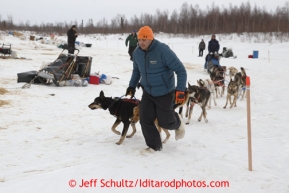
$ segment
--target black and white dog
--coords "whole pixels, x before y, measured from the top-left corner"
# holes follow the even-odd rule
[[[212,80],[208,79],[204,80],[201,79],[197,80],[197,84],[198,82],[199,87],[203,87],[207,88],[210,92],[211,94],[208,102],[207,105],[208,108],[211,108],[211,100],[213,96],[214,104],[216,107],[217,105],[216,99],[215,95],[216,97],[216,92],[214,82],[213,84]]]
[[[218,94],[220,94],[220,96],[222,96],[224,95],[225,87],[226,70],[226,66],[213,66],[212,70],[210,74],[210,77],[214,84],[216,89],[216,98],[218,98]],[[221,92],[219,91],[219,87],[221,87]]]
[[[133,115],[133,109],[139,105],[139,100],[129,99],[122,99],[109,97],[105,97],[104,93],[105,92],[101,91],[99,96],[95,98],[94,102],[87,106],[92,110],[97,109],[109,110],[110,114],[117,118],[111,129],[115,134],[120,135],[121,133],[121,138],[120,139],[116,144],[120,145],[124,140],[126,138],[124,137],[131,138],[136,132],[135,122],[131,122]],[[124,125],[123,128],[122,133],[116,130],[116,128],[120,123],[121,121]],[[130,125],[131,125],[133,129],[133,131],[130,135],[126,136],[129,126]]]
[[[247,78],[245,70],[242,66],[241,68],[241,72],[236,73],[235,78],[234,76],[234,81],[235,79],[238,85],[239,92],[240,96],[243,89],[243,92],[241,100],[243,99],[245,94],[246,88],[245,89],[246,83],[246,76]]]
[[[197,104],[201,107],[202,111],[200,116],[197,121],[201,121],[203,116],[206,123],[208,122],[208,120],[206,116],[207,114],[206,110],[206,106],[209,100],[211,94],[209,90],[207,88],[203,87],[199,87],[195,85],[192,85],[188,84],[188,89],[190,93],[190,97],[187,104],[186,117],[188,117],[186,124],[189,124],[191,118],[194,105]]]

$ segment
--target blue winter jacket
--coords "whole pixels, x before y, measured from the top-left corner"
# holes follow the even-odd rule
[[[219,42],[215,39],[213,39],[209,41],[208,48],[209,53],[212,52],[212,53],[217,52],[218,52],[220,47]]]
[[[133,69],[131,79],[128,86],[135,88],[139,81],[144,88],[147,93],[153,96],[161,96],[165,95],[174,90],[185,91],[186,87],[187,75],[185,67],[173,51],[165,44],[158,41],[154,39],[149,47],[148,51],[144,51],[139,47],[137,47],[133,54]],[[177,85],[176,87],[175,82],[174,71],[177,76]]]

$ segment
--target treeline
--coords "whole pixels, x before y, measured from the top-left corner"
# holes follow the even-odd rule
[[[289,2],[285,2],[282,7],[277,7],[275,11],[268,12],[265,8],[260,8],[255,5],[254,8],[248,1],[247,3],[243,3],[239,6],[234,6],[230,4],[227,8],[221,8],[217,5],[213,4],[205,9],[204,10],[200,9],[198,5],[192,5],[184,2],[179,11],[174,11],[170,14],[167,10],[163,11],[157,9],[155,14],[142,14],[128,19],[123,15],[118,14],[109,22],[104,18],[94,23],[93,19],[89,19],[86,23],[77,21],[49,23],[44,23],[37,25],[31,25],[29,21],[21,22],[16,25],[13,21],[13,16],[9,15],[5,21],[0,14],[0,30],[19,30],[34,31],[40,33],[52,33],[65,34],[70,27],[75,24],[78,26],[78,31],[85,34],[100,33],[106,34],[109,33],[126,33],[131,31],[131,29],[138,29],[142,26],[147,25],[151,26],[154,31],[175,34],[193,34],[198,35],[202,34],[223,33],[263,32],[274,32],[289,33]]]

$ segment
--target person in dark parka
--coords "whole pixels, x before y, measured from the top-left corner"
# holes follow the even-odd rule
[[[170,130],[175,130],[175,138],[176,140],[184,138],[185,132],[185,128],[181,116],[175,112],[173,107],[174,103],[182,103],[185,99],[185,93],[187,77],[187,73],[183,64],[172,50],[166,44],[162,43],[155,39],[152,29],[148,26],[143,26],[138,32],[138,39],[139,45],[135,50],[133,54],[133,69],[131,79],[130,78],[129,86],[126,91],[126,96],[131,94],[131,98],[134,97],[136,85],[140,82],[143,88],[143,93],[140,106],[140,122],[145,141],[148,147],[147,150],[161,151],[162,147],[162,143],[160,135],[154,123],[156,117],[160,127]],[[177,78],[177,82],[175,82],[175,73]]]
[[[74,25],[67,31],[68,45],[68,53],[73,54],[74,54],[75,48],[75,43],[77,36],[78,38],[78,33],[76,31],[76,26]]]
[[[210,41],[209,40],[208,47],[208,53],[205,59],[205,61],[204,68],[207,69],[207,62],[210,58],[214,57],[218,59],[219,61],[219,57],[218,52],[220,47],[219,43],[216,39],[216,35],[214,34],[213,34]]]
[[[131,34],[126,38],[125,45],[128,46],[128,41],[129,43],[129,47],[128,52],[130,56],[130,60],[133,61],[133,52],[136,48],[138,44],[138,42],[136,30],[133,30]]]
[[[208,44],[208,49],[209,53],[213,53],[214,54],[215,52],[218,53],[220,47],[219,43],[216,39],[216,35],[214,34],[213,34],[211,39]]]
[[[200,43],[199,44],[199,56],[201,56],[202,58],[203,54],[203,50],[205,50],[206,45],[203,39],[202,39]]]

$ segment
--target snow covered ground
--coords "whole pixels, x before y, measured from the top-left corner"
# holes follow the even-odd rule
[[[218,105],[207,111],[208,123],[196,121],[201,111],[200,106],[195,106],[191,123],[186,126],[186,135],[184,139],[175,142],[173,131],[170,139],[163,147],[163,151],[143,154],[142,150],[146,147],[139,123],[137,126],[137,132],[133,138],[125,140],[122,145],[114,144],[120,139],[110,129],[115,120],[106,110],[90,110],[88,106],[102,89],[106,96],[119,97],[124,95],[130,78],[132,67],[124,42],[127,35],[103,35],[79,36],[78,41],[92,44],[92,48],[82,47],[79,55],[93,57],[92,71],[116,77],[111,85],[89,85],[85,87],[58,87],[33,84],[29,89],[20,89],[25,83],[17,83],[17,73],[40,69],[43,63],[53,62],[62,50],[51,44],[42,44],[38,41],[21,40],[16,37],[6,35],[1,37],[0,43],[11,43],[18,56],[26,59],[0,59],[0,88],[9,91],[5,94],[0,94],[0,100],[10,103],[0,107],[0,193],[25,192],[53,192],[57,193],[90,192],[176,192],[215,192],[289,192],[289,145],[288,116],[289,112],[287,99],[289,94],[288,85],[289,62],[286,58],[289,42],[280,42],[274,39],[269,41],[234,34],[218,35],[221,47],[233,48],[236,59],[221,59],[220,63],[225,66],[244,67],[251,80],[251,96],[253,171],[248,170],[246,99],[237,101],[237,107],[224,109],[225,97],[217,98]],[[208,43],[210,36],[192,37],[181,36],[175,37],[165,34],[157,34],[156,39],[166,43],[174,50],[186,67],[188,75],[188,82],[195,85],[198,78],[206,79],[210,77],[203,71],[204,57],[198,57],[198,44],[202,38]],[[248,56],[255,50],[259,51],[259,59],[249,59]],[[140,99],[143,91],[137,90],[136,97]],[[56,37],[60,40],[66,41],[66,37]],[[123,129],[121,124],[117,130]],[[222,187],[210,187],[209,185]],[[203,187],[204,182],[207,186]]]

